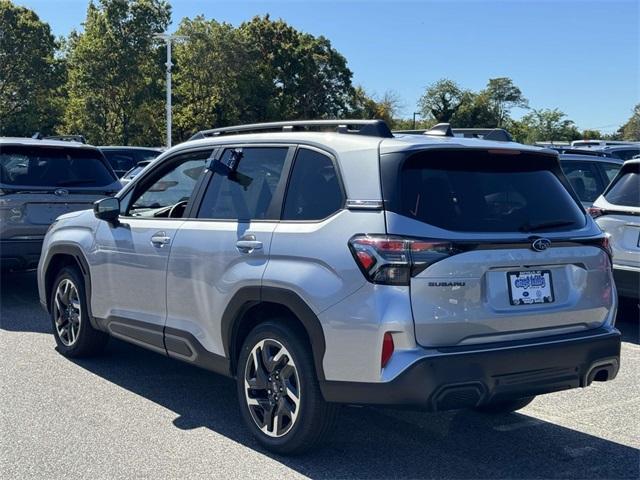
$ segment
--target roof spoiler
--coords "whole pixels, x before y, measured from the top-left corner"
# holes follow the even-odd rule
[[[242,134],[266,132],[286,132],[297,131],[326,130],[330,129],[335,132],[343,134],[353,134],[386,138],[390,138],[394,136],[386,123],[382,120],[346,120],[326,120],[292,121],[259,123],[224,127],[206,130],[201,131],[192,136],[189,140],[194,140],[217,136],[236,134]]]

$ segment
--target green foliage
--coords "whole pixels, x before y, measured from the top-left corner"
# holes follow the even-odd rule
[[[170,22],[170,6],[165,0],[100,0],[98,4],[90,3],[88,9],[83,32],[73,32],[69,38],[67,55],[68,61],[68,97],[64,129],[68,133],[82,133],[94,144],[161,144],[163,121],[163,81],[162,54],[153,35],[164,31]]]
[[[237,123],[246,123],[284,119],[333,118],[344,116],[350,109],[355,96],[360,95],[359,101],[364,102],[364,92],[355,93],[351,83],[352,72],[347,67],[345,58],[334,49],[326,38],[314,36],[298,31],[281,20],[272,21],[268,15],[244,23],[237,28],[200,17],[183,19],[178,30],[179,34],[190,36],[189,40],[176,47],[176,116],[177,136],[182,137],[200,129]]]
[[[528,108],[528,101],[523,95],[520,89],[514,85],[512,80],[508,77],[490,78],[485,90],[480,94],[486,98],[488,108],[494,119],[497,127],[503,127],[508,120],[511,109],[515,107]]]
[[[349,116],[354,118],[371,119],[382,119],[390,126],[395,128],[396,118],[401,107],[399,96],[394,91],[387,91],[378,99],[374,96],[370,96],[360,85],[353,90],[350,106]]]
[[[580,132],[577,129],[573,121],[565,118],[566,114],[557,109],[544,109],[536,110],[534,109],[519,121],[511,120],[506,127],[518,142],[533,144],[537,141],[571,141],[581,138]]]
[[[637,104],[634,108],[632,116],[629,119],[619,130],[619,132],[621,139],[631,141],[640,141],[640,104]]]
[[[37,131],[50,134],[59,120],[61,105],[60,97],[64,74],[63,63],[54,56],[58,45],[50,31],[49,25],[41,21],[33,11],[15,5],[7,0],[0,0],[0,135],[31,136]]]
[[[464,98],[464,92],[454,81],[447,79],[441,79],[427,87],[425,93],[421,98],[418,105],[423,117],[427,118],[431,117],[435,118],[438,122],[450,122],[452,118],[460,106]]]

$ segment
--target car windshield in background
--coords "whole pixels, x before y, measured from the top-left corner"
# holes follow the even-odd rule
[[[610,188],[605,195],[606,200],[612,204],[625,206],[640,207],[640,174],[638,170],[638,166],[637,165],[635,171],[627,171],[621,175],[618,179]]]
[[[553,171],[551,160],[530,155],[493,155],[488,152],[441,152],[415,154],[406,160],[401,171],[399,213],[440,228],[455,231],[492,232],[538,232],[570,229],[583,227],[585,223],[584,214]]]
[[[154,159],[161,153],[152,149],[132,148],[127,149],[101,148],[102,152],[116,172],[122,174],[133,168],[140,162]]]
[[[84,148],[72,148],[9,146],[3,146],[0,155],[0,182],[5,185],[41,187],[59,187],[63,188],[107,186],[113,184],[116,179],[105,164],[98,151]]]

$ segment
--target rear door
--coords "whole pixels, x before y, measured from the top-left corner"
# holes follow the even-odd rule
[[[259,288],[268,261],[273,231],[278,224],[287,175],[294,148],[286,145],[274,146],[258,146],[244,145],[225,147],[206,173],[201,199],[192,211],[192,215],[180,227],[175,236],[169,261],[167,291],[168,313],[165,332],[168,354],[182,358],[191,356],[180,341],[181,348],[170,349],[171,341],[194,338],[209,351],[224,356],[220,324],[223,313],[233,295],[241,288],[247,286]]]
[[[482,343],[562,333],[596,327],[609,318],[612,303],[610,270],[607,254],[600,247],[576,239],[597,236],[600,231],[586,216],[571,193],[555,157],[514,151],[433,150],[414,154],[397,162],[396,187],[388,183],[390,172],[384,175],[383,189],[390,211],[387,215],[388,234],[447,242],[446,248],[439,244],[438,260],[414,272],[409,283],[417,342],[424,346],[448,346]]]

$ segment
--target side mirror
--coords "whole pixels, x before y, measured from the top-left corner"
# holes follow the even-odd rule
[[[118,198],[112,197],[108,197],[97,201],[94,204],[94,214],[96,218],[115,224],[116,224],[120,213],[120,202]]]

